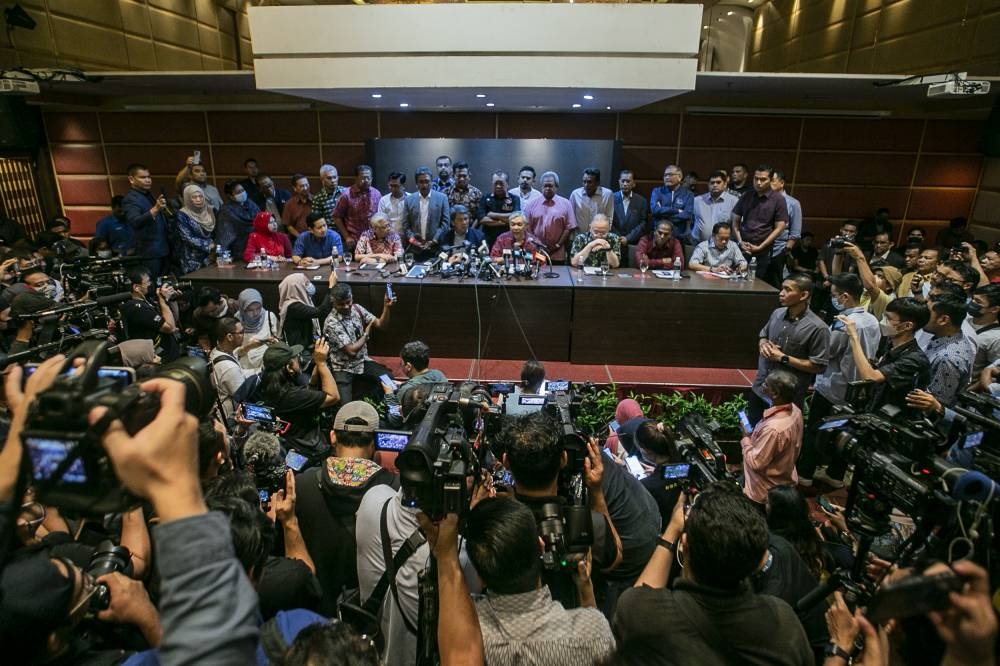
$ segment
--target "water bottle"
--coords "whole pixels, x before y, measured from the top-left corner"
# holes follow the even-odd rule
[[[336,271],[339,266],[340,262],[340,255],[338,250],[336,246],[334,246],[331,251],[331,260],[332,270]]]
[[[267,263],[268,260],[265,248],[260,248],[258,255],[258,268],[265,270],[268,268]]]
[[[747,272],[746,281],[753,282],[757,268],[757,260],[755,256],[752,256],[749,263]]]
[[[680,257],[675,257],[673,267],[672,281],[679,281],[681,278],[680,272],[681,274],[682,261]]]

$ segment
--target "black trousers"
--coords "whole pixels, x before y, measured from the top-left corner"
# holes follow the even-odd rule
[[[334,371],[333,375],[340,394],[340,404],[343,405],[354,400],[363,400],[366,396],[378,402],[382,402],[384,395],[379,378],[383,374],[391,374],[390,370],[383,365],[370,359],[365,361],[362,372],[358,374],[344,371]],[[357,387],[357,395],[354,394]]]

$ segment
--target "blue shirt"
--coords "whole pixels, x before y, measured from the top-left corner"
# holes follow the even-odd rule
[[[133,230],[124,219],[118,219],[114,215],[110,215],[98,221],[95,232],[95,236],[106,240],[112,249],[121,255],[125,255],[134,245],[134,239]]]
[[[344,249],[342,239],[338,232],[328,229],[324,238],[320,241],[309,231],[305,231],[297,237],[293,250],[293,256],[316,259],[323,259],[331,256],[333,247],[337,248],[339,254],[344,255]]]
[[[788,240],[797,240],[801,238],[802,218],[801,203],[793,197],[782,191],[782,194],[785,200],[788,214],[788,224],[783,232],[774,240],[772,248],[772,256],[776,256],[785,251]]]
[[[677,238],[686,238],[690,236],[690,226],[694,216],[694,194],[683,185],[679,185],[673,192],[666,186],[661,186],[654,189],[649,203],[653,221],[654,231],[658,222],[666,220],[673,224],[673,236]]]

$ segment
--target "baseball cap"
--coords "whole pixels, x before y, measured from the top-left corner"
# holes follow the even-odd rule
[[[363,401],[352,401],[340,408],[336,415],[333,427],[334,431],[373,432],[379,427],[379,415],[373,406]],[[365,421],[363,425],[347,424],[347,420],[358,419]]]
[[[276,370],[281,368],[299,355],[304,349],[302,345],[289,345],[283,342],[277,342],[269,346],[263,357],[263,365],[266,370]]]
[[[899,287],[902,277],[900,270],[893,266],[883,266],[874,269],[874,272],[881,272],[885,280],[894,292]]]

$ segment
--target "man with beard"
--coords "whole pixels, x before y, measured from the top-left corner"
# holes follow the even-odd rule
[[[438,178],[434,179],[431,185],[431,190],[446,193],[455,185],[455,181],[452,177],[452,161],[450,157],[446,155],[440,155],[435,162],[435,166],[438,172]]]
[[[636,251],[636,260],[640,265],[644,260],[650,268],[661,269],[672,269],[679,258],[681,267],[684,262],[684,253],[680,241],[672,236],[673,228],[669,221],[660,221],[654,233],[640,239]]]
[[[689,265],[691,270],[698,271],[708,271],[731,274],[735,271],[743,271],[746,267],[746,263],[741,252],[735,243],[730,242],[732,227],[728,222],[718,222],[713,227],[711,240],[703,241],[697,246],[692,254]]]
[[[457,162],[454,166],[454,175],[455,185],[443,193],[447,195],[449,206],[464,205],[475,216],[480,210],[480,205],[483,195],[481,190],[470,184],[471,173],[467,162]]]

